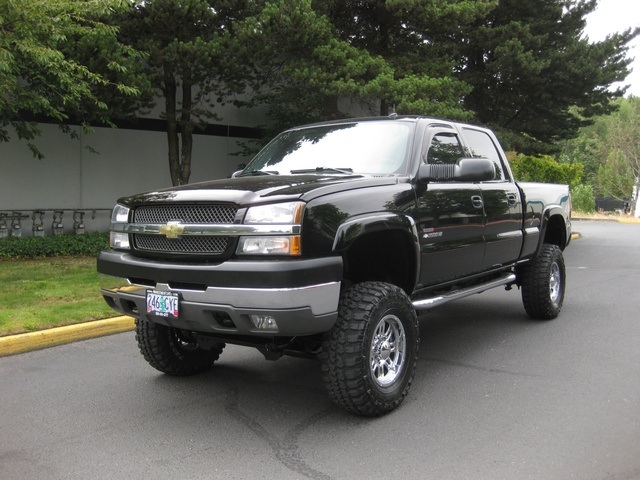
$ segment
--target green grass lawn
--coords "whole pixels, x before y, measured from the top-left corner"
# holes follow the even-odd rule
[[[0,261],[0,335],[25,332],[111,317],[117,314],[108,307],[99,292],[98,277],[95,257],[54,258],[39,260],[13,261]]]

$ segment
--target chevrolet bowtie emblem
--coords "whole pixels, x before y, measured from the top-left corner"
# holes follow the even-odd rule
[[[178,221],[169,221],[167,224],[160,227],[160,234],[164,235],[168,238],[173,239],[177,238],[182,235],[186,227]]]

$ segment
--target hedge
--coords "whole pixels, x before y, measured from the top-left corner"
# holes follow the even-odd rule
[[[520,181],[527,181],[547,183],[553,183],[568,184],[572,189],[580,185],[584,169],[584,165],[580,163],[559,163],[553,157],[545,155],[537,156],[529,156],[518,154],[509,158],[510,162],[515,178]]]
[[[0,259],[6,259],[10,260],[39,258],[43,257],[66,256],[96,256],[101,250],[108,249],[109,245],[109,233],[88,232],[81,235],[63,235],[39,237],[9,237],[0,239]]]

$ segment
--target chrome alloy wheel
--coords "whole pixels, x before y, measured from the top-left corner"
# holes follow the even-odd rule
[[[390,314],[382,318],[378,324],[373,334],[370,352],[370,366],[372,378],[378,386],[385,387],[393,384],[401,374],[405,364],[406,340],[406,335],[402,323],[396,315]]]
[[[555,305],[560,297],[562,285],[562,280],[561,276],[560,269],[557,262],[553,262],[550,267],[549,282],[549,291],[550,299]]]

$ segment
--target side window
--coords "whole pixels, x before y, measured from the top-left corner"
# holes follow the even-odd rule
[[[489,135],[482,131],[467,128],[463,128],[464,136],[468,146],[468,156],[473,158],[478,157],[488,158],[494,162],[496,169],[496,180],[505,180],[506,178],[503,162],[493,141]]]
[[[427,162],[430,164],[455,164],[459,159],[464,157],[464,152],[462,147],[456,134],[443,132],[435,134],[432,139],[431,144],[427,153]]]

